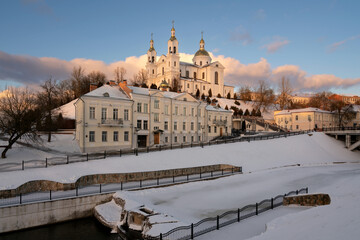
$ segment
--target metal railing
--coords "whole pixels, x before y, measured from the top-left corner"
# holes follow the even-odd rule
[[[259,214],[274,208],[281,206],[283,203],[283,199],[285,196],[301,194],[302,193],[308,193],[308,188],[302,188],[302,189],[290,192],[283,195],[279,195],[275,197],[270,199],[266,199],[258,203],[247,205],[247,206],[229,211],[215,217],[205,218],[196,223],[193,223],[187,226],[181,226],[173,229],[165,233],[162,233],[158,236],[145,236],[144,239],[149,240],[184,240],[193,239],[196,237],[212,231],[214,230],[218,230],[223,227],[236,222],[240,222],[240,221]]]
[[[0,164],[0,172],[23,170],[27,169],[36,168],[46,168],[50,166],[61,165],[79,162],[83,162],[93,160],[104,159],[107,157],[112,157],[116,156],[121,157],[124,155],[134,155],[138,156],[139,153],[146,153],[167,150],[188,148],[197,147],[202,147],[220,144],[223,144],[239,142],[247,142],[265,140],[280,138],[291,136],[299,135],[308,133],[311,131],[300,131],[296,132],[279,132],[271,134],[266,135],[254,136],[245,136],[240,138],[224,139],[219,140],[219,139],[206,142],[202,142],[184,143],[178,144],[160,145],[151,147],[139,148],[131,148],[100,152],[97,153],[62,156],[57,157],[47,158],[43,160],[25,160],[21,162],[12,162]]]
[[[351,127],[331,127],[327,128],[315,129],[317,131],[321,131],[325,132],[330,131],[340,131],[355,130],[360,130],[360,124],[359,126]]]
[[[232,168],[226,168],[221,170],[192,174],[188,174],[180,176],[175,176],[163,178],[157,178],[145,180],[132,181],[107,184],[98,184],[76,188],[71,190],[61,191],[62,190],[57,191],[51,190],[50,191],[36,192],[24,194],[20,194],[14,197],[0,199],[0,208],[3,207],[26,204],[38,202],[43,202],[63,199],[79,197],[108,193],[112,193],[117,191],[139,189],[172,184],[177,183],[183,183],[200,180],[216,178],[223,176],[227,176],[242,173],[242,169],[240,166],[239,170]]]

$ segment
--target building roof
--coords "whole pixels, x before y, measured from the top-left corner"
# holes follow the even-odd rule
[[[104,85],[100,87],[84,95],[84,96],[99,97],[107,97],[119,99],[130,99],[120,90],[119,86],[116,86]]]
[[[195,57],[198,56],[210,56],[208,52],[204,49],[200,49],[195,53]]]
[[[274,114],[275,115],[287,115],[292,113],[296,113],[311,112],[326,113],[330,113],[332,112],[316,108],[310,107],[308,108],[297,109],[287,110],[283,110]]]
[[[184,95],[187,93],[178,93],[174,92],[164,91],[153,89],[143,88],[131,86],[128,86],[132,91],[133,94],[146,95],[151,95],[155,93],[162,93],[163,96],[167,98],[171,98],[173,99],[178,97],[182,95]]]

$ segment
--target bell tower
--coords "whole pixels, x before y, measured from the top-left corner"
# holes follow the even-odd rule
[[[149,77],[152,78],[156,76],[156,69],[157,71],[156,65],[156,61],[157,53],[154,47],[153,34],[152,32],[151,34],[150,47],[148,51],[147,50],[147,54],[148,60],[147,58],[146,68],[148,72]]]

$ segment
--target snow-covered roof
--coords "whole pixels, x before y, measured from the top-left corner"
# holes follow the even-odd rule
[[[232,112],[231,110],[227,110],[220,107],[209,105],[207,105],[206,108],[206,110],[210,111],[225,112],[232,113]]]
[[[283,110],[274,114],[275,115],[284,115],[294,113],[312,112],[325,113],[330,113],[332,112],[316,108],[310,107],[308,108],[297,109],[287,110]]]
[[[132,91],[133,94],[147,95],[151,95],[156,93],[160,93],[166,98],[171,98],[173,99],[186,94],[187,93],[180,93],[165,91],[158,90],[145,88],[136,87],[132,86],[128,86]]]
[[[55,110],[56,114],[62,113],[63,118],[70,119],[75,119],[75,108],[74,104],[78,99],[78,98],[70,102],[59,107]]]
[[[120,90],[120,88],[121,87],[117,86],[104,85],[100,87],[84,95],[84,96],[101,97],[105,97],[108,93],[108,97],[112,98],[121,99],[128,99],[128,98],[124,92]]]

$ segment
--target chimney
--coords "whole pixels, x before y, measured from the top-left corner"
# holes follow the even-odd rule
[[[115,81],[114,80],[110,80],[109,83],[110,86],[116,86],[117,85]]]
[[[96,89],[97,89],[97,84],[91,83],[90,84],[90,92]]]
[[[127,87],[127,82],[128,81],[124,80],[123,81],[119,83],[119,87],[129,96],[131,95],[129,94],[133,91],[131,89]]]

